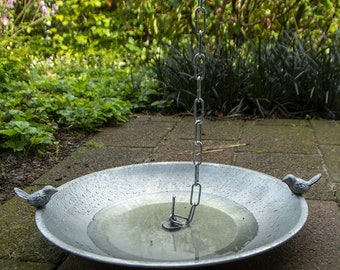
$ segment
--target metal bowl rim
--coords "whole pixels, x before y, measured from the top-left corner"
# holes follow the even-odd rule
[[[100,262],[110,264],[115,264],[125,266],[149,268],[171,268],[204,266],[230,262],[247,258],[257,255],[270,250],[284,243],[294,236],[295,234],[299,232],[306,222],[308,217],[308,205],[303,196],[293,195],[298,197],[299,206],[301,209],[301,214],[299,219],[295,226],[286,234],[276,239],[276,241],[248,251],[232,253],[219,257],[215,257],[211,259],[206,259],[198,261],[168,261],[164,262],[158,261],[144,261],[128,260],[117,258],[104,256],[79,249],[62,241],[57,237],[51,233],[45,225],[42,210],[38,209],[35,215],[35,221],[38,228],[45,238],[59,247],[75,255]],[[90,175],[107,171],[115,170],[139,166],[151,166],[188,165],[193,163],[191,162],[179,162],[154,162],[128,165],[111,168],[87,174]],[[236,168],[265,175],[267,177],[269,176],[274,181],[280,181],[279,179],[264,173],[250,169],[237,166],[214,163],[203,163],[204,166],[225,167]],[[64,189],[73,183],[75,183],[83,180],[83,175],[62,185],[57,189]]]

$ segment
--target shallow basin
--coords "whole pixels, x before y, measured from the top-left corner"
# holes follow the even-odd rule
[[[40,231],[49,241],[70,252],[83,257],[107,263],[141,267],[169,268],[208,265],[234,261],[258,254],[271,249],[285,242],[298,232],[307,220],[308,208],[304,198],[293,194],[285,183],[274,177],[255,171],[243,168],[219,164],[203,163],[200,168],[200,182],[202,186],[201,204],[197,208],[193,221],[189,227],[173,232],[162,229],[162,222],[168,219],[171,212],[172,195],[176,196],[176,212],[185,216],[190,208],[189,200],[191,188],[194,178],[194,165],[190,162],[167,162],[163,163],[148,163],[114,168],[97,172],[80,177],[59,187],[46,207],[36,211],[36,223]]]

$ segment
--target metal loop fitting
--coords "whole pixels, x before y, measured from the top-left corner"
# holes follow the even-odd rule
[[[205,68],[206,58],[204,54],[202,53],[197,53],[194,57],[194,76],[196,80],[201,82],[204,79],[205,75]]]
[[[191,193],[190,204],[193,206],[198,206],[200,204],[201,192],[201,184],[197,183],[196,183],[192,185],[191,189]],[[195,198],[193,198],[195,193],[195,189],[198,189],[196,193],[197,193],[197,197],[196,200],[192,200]]]
[[[206,10],[204,7],[200,6],[198,6],[195,11],[195,27],[197,35],[201,35],[201,36],[205,33],[206,29]]]

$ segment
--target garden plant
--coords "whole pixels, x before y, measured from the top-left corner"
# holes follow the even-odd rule
[[[193,77],[193,58],[197,49],[191,44],[196,44],[193,9],[197,1],[105,0],[44,0],[0,0],[0,151],[21,151],[26,153],[36,150],[43,152],[58,145],[54,135],[59,131],[76,129],[95,131],[108,123],[126,120],[130,112],[147,111],[158,111],[170,113],[181,111],[191,112],[192,101],[195,89]],[[323,0],[269,0],[206,0],[208,26],[204,41],[207,58],[207,75],[204,86],[207,111],[209,115],[230,116],[318,118],[340,119],[340,86],[339,1]]]

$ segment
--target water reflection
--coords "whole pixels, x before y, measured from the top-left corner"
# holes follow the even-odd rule
[[[202,203],[196,210],[195,218],[189,227],[177,231],[171,232],[164,230],[161,225],[164,220],[168,218],[169,211],[171,204],[168,200],[168,193],[158,193],[128,200],[120,204],[108,207],[97,213],[88,227],[88,235],[95,245],[109,255],[113,257],[132,260],[161,261],[189,261],[218,256],[231,252],[236,252],[241,249],[256,236],[258,228],[256,220],[248,210],[232,201],[222,198],[211,197],[206,194]],[[189,206],[185,201],[188,195],[185,194],[181,203],[180,196],[175,210],[181,215],[186,215]]]

